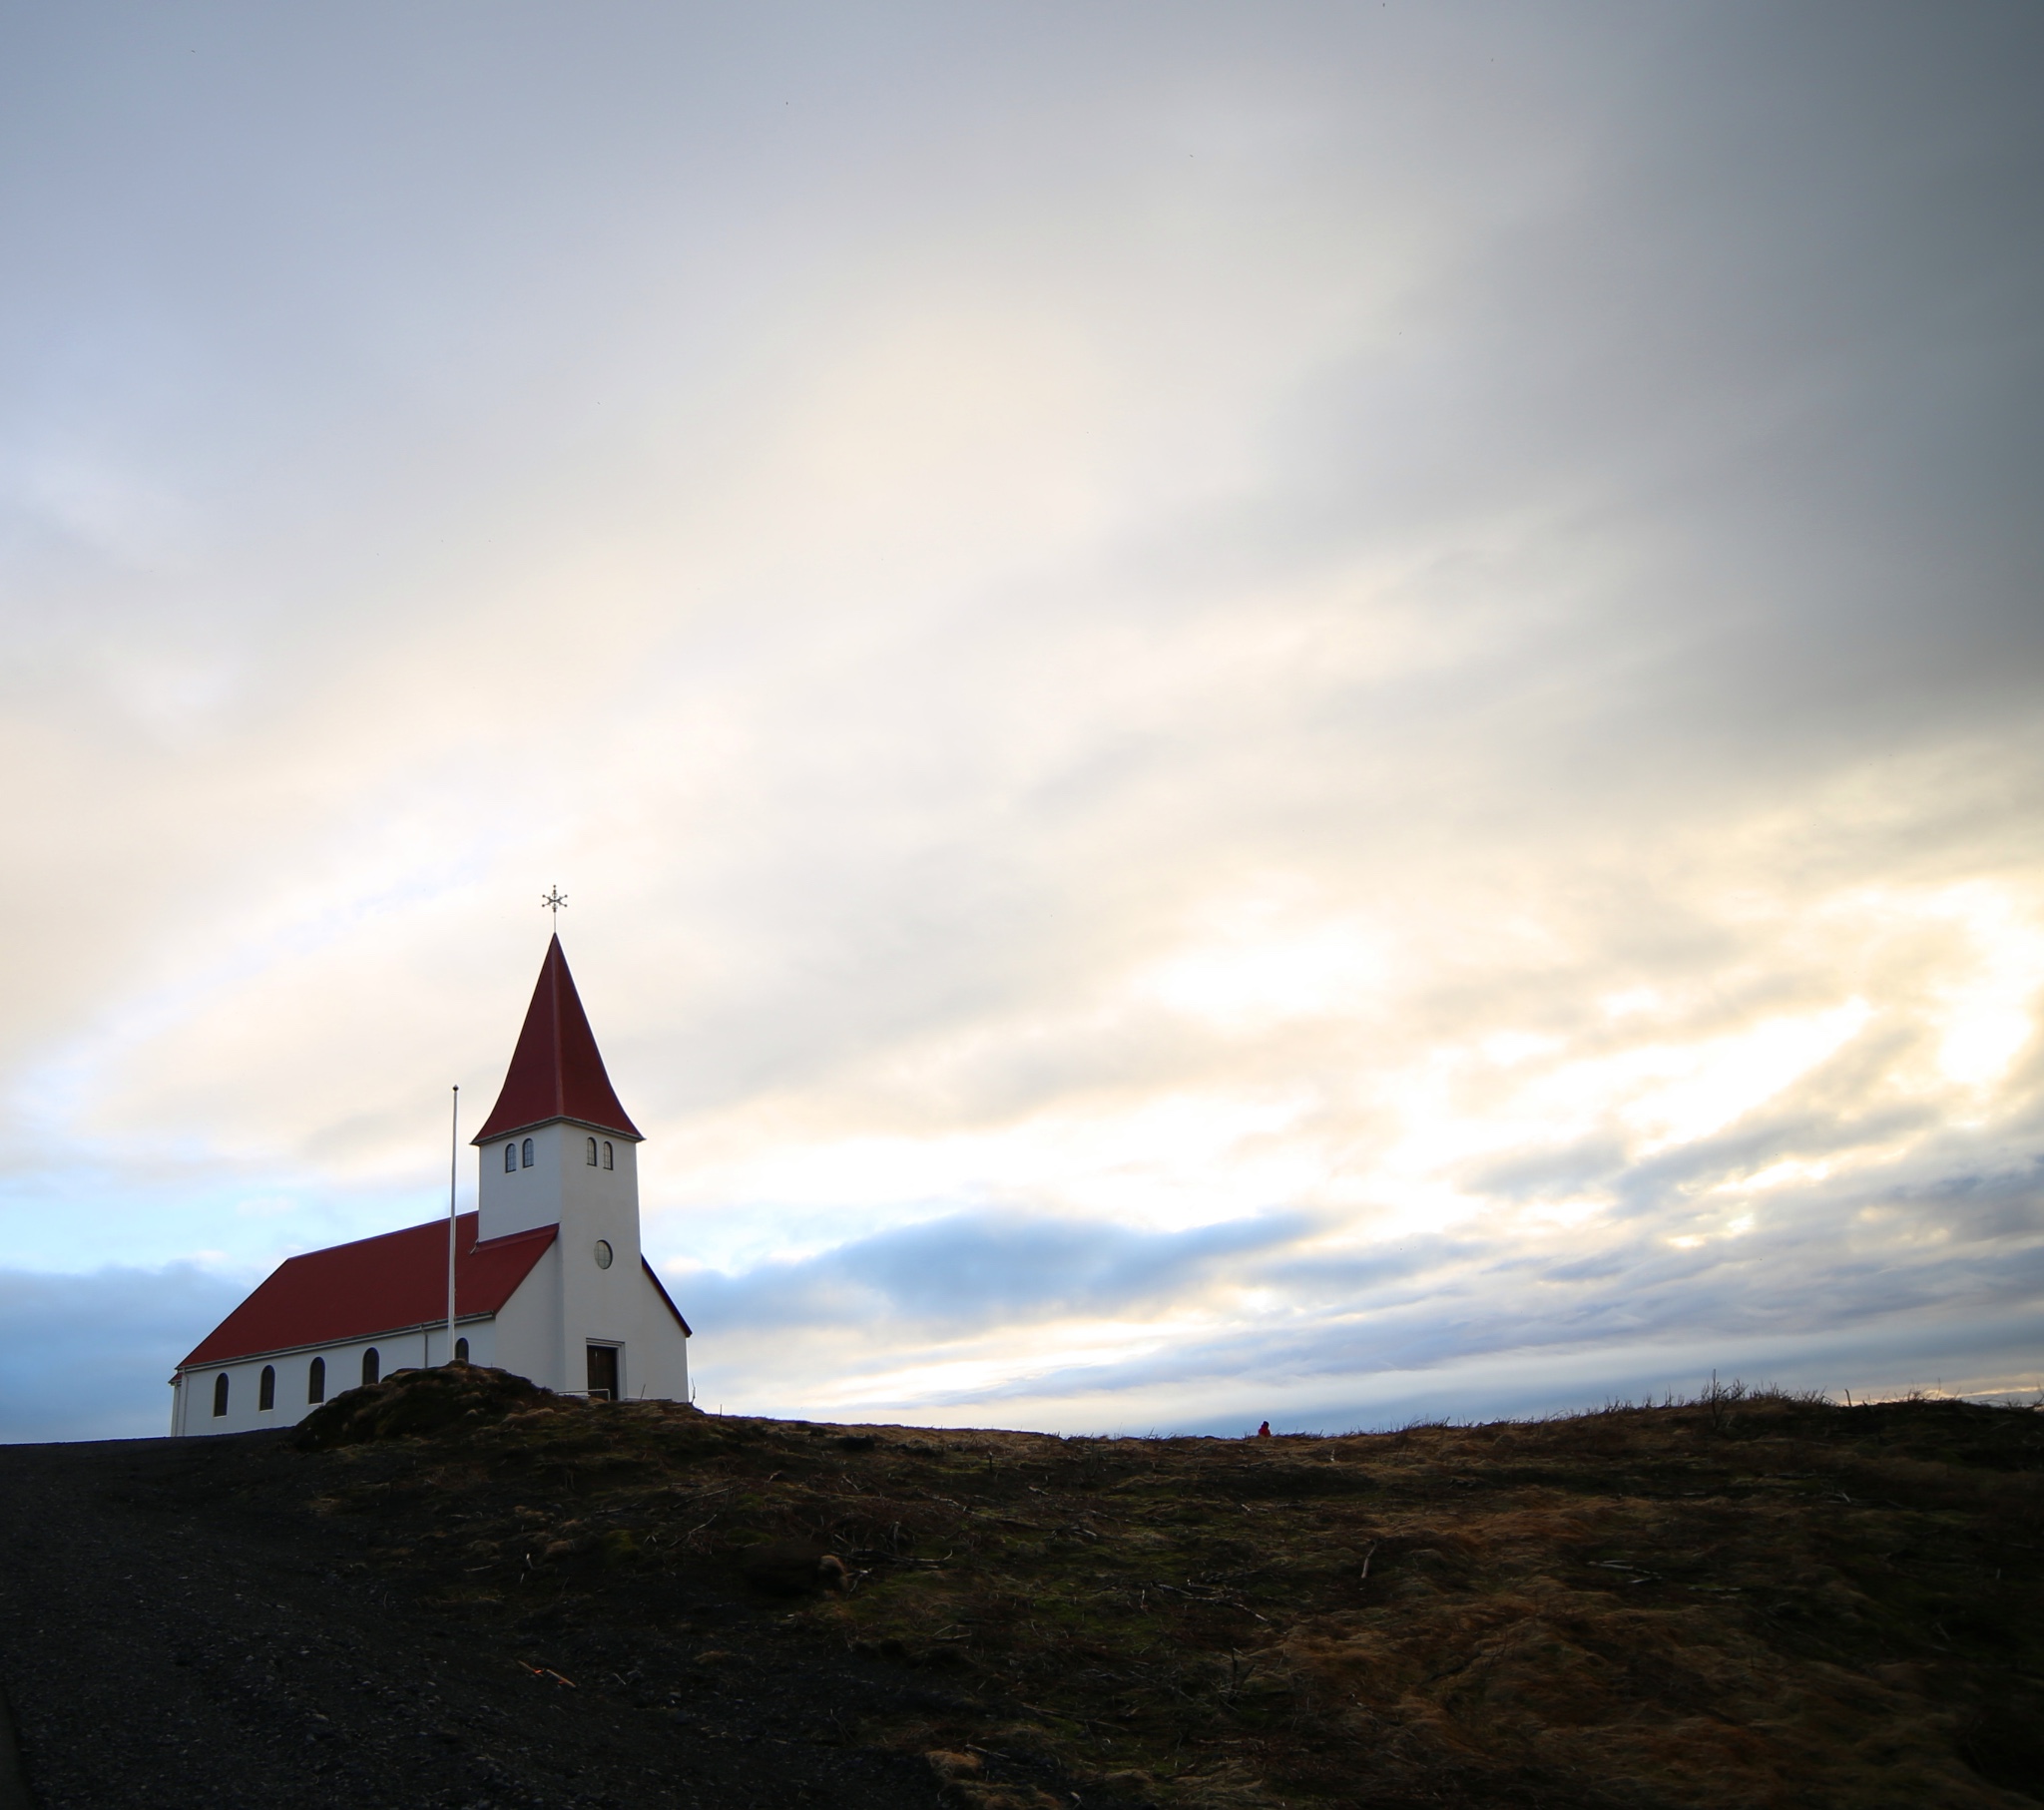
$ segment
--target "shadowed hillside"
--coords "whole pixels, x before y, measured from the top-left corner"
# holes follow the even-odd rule
[[[439,1373],[344,1396],[307,1433],[308,1446],[360,1437],[323,1455],[316,1514],[366,1518],[378,1564],[541,1669],[697,1726],[790,1661],[745,1644],[746,1616],[785,1638],[906,1662],[932,1683],[912,1704],[808,1736],[927,1753],[952,1803],[1360,1804],[2014,1806],[2044,1798],[2044,1422],[2033,1412],[1931,1400],[1848,1407],[1736,1389],[1695,1405],[1613,1410],[1565,1420],[1329,1438],[1099,1440],[724,1419],[657,1403],[588,1407]],[[408,1389],[441,1392],[423,1436],[387,1410]],[[696,1618],[705,1583],[738,1585],[739,1620]]]

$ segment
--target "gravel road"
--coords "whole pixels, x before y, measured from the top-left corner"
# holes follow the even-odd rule
[[[399,1593],[385,1571],[365,1562],[366,1531],[306,1513],[310,1460],[266,1433],[223,1438],[0,1447],[0,1687],[12,1705],[31,1802],[42,1810],[292,1810],[298,1806],[423,1810],[840,1807],[854,1810],[934,1810],[936,1783],[917,1758],[847,1745],[843,1730],[924,1687],[883,1663],[777,1642],[772,1614],[737,1598],[698,1604],[694,1628],[713,1632],[717,1654],[700,1637],[618,1655],[569,1629],[541,1652],[503,1653]]]

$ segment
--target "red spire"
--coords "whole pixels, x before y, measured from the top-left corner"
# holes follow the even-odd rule
[[[516,1131],[557,1119],[567,1119],[636,1139],[642,1138],[614,1094],[557,935],[551,941],[500,1095],[484,1126],[471,1141],[479,1145]]]

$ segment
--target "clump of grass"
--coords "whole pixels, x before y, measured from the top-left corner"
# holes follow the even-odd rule
[[[425,1370],[403,1369],[376,1383],[345,1391],[314,1411],[297,1429],[295,1440],[300,1449],[311,1451],[435,1432],[460,1422],[479,1423],[540,1411],[558,1398],[521,1377],[488,1367],[458,1364]]]
[[[429,1492],[438,1526],[389,1563],[461,1587],[472,1612],[515,1614],[539,1597],[588,1626],[660,1615],[663,1585],[740,1576],[745,1554],[768,1541],[800,1541],[841,1561],[844,1588],[757,1607],[780,1631],[927,1669],[947,1705],[870,1718],[858,1738],[922,1751],[1036,1753],[1120,1801],[1208,1807],[1294,1804],[2000,1806],[2044,1794],[2043,1421],[2033,1412],[1935,1400],[1856,1406],[1733,1381],[1689,1401],[1487,1426],[1431,1424],[1339,1437],[1082,1439],[715,1419],[653,1404],[554,1407],[407,1441],[413,1469],[319,1478],[320,1498],[394,1516]]]

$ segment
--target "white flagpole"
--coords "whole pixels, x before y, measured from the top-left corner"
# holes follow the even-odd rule
[[[447,1286],[447,1362],[450,1366],[455,1360],[456,1293],[455,1288],[456,1260],[456,1184],[458,1168],[458,1101],[459,1089],[457,1084],[452,1091],[450,1137],[450,1163]]]

